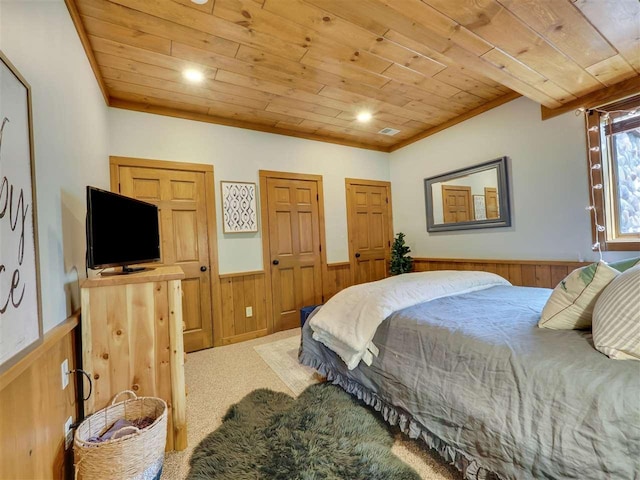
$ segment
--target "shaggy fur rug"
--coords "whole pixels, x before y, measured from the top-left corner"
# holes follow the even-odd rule
[[[391,452],[393,439],[384,423],[365,407],[338,387],[325,383],[310,386],[296,399],[285,394],[265,389],[256,390],[231,407],[225,417],[222,426],[207,437],[196,447],[190,461],[189,480],[254,480],[258,479],[311,480],[365,479],[370,480],[419,480],[419,475]]]

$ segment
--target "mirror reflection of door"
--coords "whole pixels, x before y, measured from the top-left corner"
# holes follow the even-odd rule
[[[499,206],[497,188],[485,187],[484,189],[485,199],[486,219],[495,219],[499,218]]]
[[[453,185],[442,185],[442,192],[444,223],[449,223],[464,222],[473,220],[471,205],[471,187],[467,186]]]

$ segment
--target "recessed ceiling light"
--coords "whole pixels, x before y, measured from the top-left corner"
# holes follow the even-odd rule
[[[206,4],[209,1],[207,0],[190,0],[194,3],[200,5]]]
[[[372,115],[370,112],[364,111],[358,114],[356,118],[357,118],[358,121],[363,122],[367,122],[372,119]]]
[[[192,82],[201,82],[204,78],[204,77],[203,73],[197,70],[193,69],[188,69],[183,72],[183,74],[184,78]]]

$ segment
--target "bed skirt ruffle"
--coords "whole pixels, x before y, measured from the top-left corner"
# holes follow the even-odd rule
[[[302,349],[299,353],[299,360],[302,364],[315,369],[331,383],[339,386],[347,392],[355,397],[381,414],[385,421],[391,425],[396,426],[411,439],[420,439],[425,442],[428,447],[434,450],[448,463],[454,466],[461,472],[466,480],[492,480],[504,478],[482,466],[478,460],[473,458],[464,452],[448,444],[435,435],[414,419],[410,414],[387,403],[378,396],[361,385],[331,368],[331,365],[327,364]]]

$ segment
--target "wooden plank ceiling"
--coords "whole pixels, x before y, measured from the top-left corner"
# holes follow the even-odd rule
[[[200,6],[188,0],[66,0],[109,105],[388,151],[519,96],[523,95],[552,110],[609,86],[640,76],[640,3],[636,0],[211,0]],[[198,85],[182,77],[185,69],[198,69],[205,77]],[[374,117],[368,122],[358,122],[355,115],[368,110]],[[377,133],[386,127],[400,131],[394,137]]]

